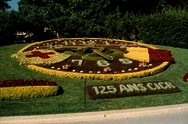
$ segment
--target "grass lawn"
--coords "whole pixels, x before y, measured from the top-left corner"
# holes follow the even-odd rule
[[[56,82],[63,87],[64,93],[60,95],[52,97],[41,98],[28,100],[14,101],[0,101],[0,116],[26,115],[52,114],[59,113],[66,113],[79,112],[94,111],[109,110],[146,107],[155,106],[168,105],[173,104],[188,103],[188,85],[183,80],[183,74],[188,72],[188,49],[184,49],[162,46],[157,46],[163,49],[169,50],[171,51],[176,63],[172,65],[165,71],[159,74],[153,76],[142,78],[131,79],[122,81],[116,81],[116,83],[133,83],[144,82],[165,81],[169,81],[173,83],[181,89],[181,92],[169,94],[138,96],[119,98],[108,99],[90,100],[89,97],[84,95],[85,80],[78,80],[58,77],[40,73],[30,70],[23,66],[20,66],[18,61],[10,57],[13,53],[17,53],[16,52],[27,44],[15,44],[17,45],[4,46],[0,46],[0,79],[36,79],[51,80]],[[110,81],[92,80],[87,80],[86,83],[88,85],[113,83],[115,82]]]

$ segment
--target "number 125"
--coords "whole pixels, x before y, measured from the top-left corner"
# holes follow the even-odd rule
[[[117,90],[114,85],[109,85],[105,86],[94,86],[93,85],[92,90],[93,88],[96,94],[97,95],[102,94],[100,95],[107,94],[113,94],[117,92]]]

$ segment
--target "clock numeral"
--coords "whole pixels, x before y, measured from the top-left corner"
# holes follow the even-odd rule
[[[79,63],[76,65],[81,66],[83,62],[83,60],[81,59],[74,59],[70,62],[74,63],[77,62]]]
[[[73,43],[71,44],[75,46],[77,44],[75,42],[71,42]]]
[[[84,41],[82,41],[82,44],[86,44],[86,42]]]
[[[107,45],[111,45],[107,42],[109,41],[105,41],[106,46]]]
[[[134,62],[130,60],[125,58],[119,58],[119,61],[123,64],[127,64],[125,65],[131,64]]]
[[[68,45],[68,42],[66,41],[64,41],[64,45]]]
[[[97,60],[97,65],[101,67],[107,67],[111,64],[107,61],[105,60],[99,60],[98,62]]]

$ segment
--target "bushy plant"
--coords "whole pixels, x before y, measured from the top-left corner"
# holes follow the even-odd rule
[[[11,15],[10,13],[5,11],[6,12],[0,12],[0,45],[9,44],[12,42],[10,41],[15,39],[14,38],[13,34],[15,30],[15,28],[13,20],[11,20]]]
[[[178,9],[178,10],[171,8],[167,10],[166,10],[162,13],[158,13],[148,16],[144,16],[144,17],[141,21],[139,38],[147,43],[162,45],[177,47],[181,47],[188,48],[188,13],[186,10],[182,10]]]
[[[55,82],[47,80],[35,80],[37,79],[30,80],[19,79],[15,80],[0,80],[0,100],[14,100],[31,99],[43,97],[53,96],[59,94],[61,91],[62,93],[62,88],[58,86]]]
[[[16,87],[0,87],[0,92],[1,92],[0,96],[0,100],[14,100],[31,99],[39,98],[41,97],[45,97],[57,95],[58,90],[58,86],[20,86]]]

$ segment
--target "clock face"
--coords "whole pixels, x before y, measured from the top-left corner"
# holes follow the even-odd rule
[[[55,74],[56,71],[60,76],[71,77],[69,74],[74,78],[78,77],[83,78],[88,77],[93,79],[97,78],[98,80],[102,76],[111,79],[114,77],[122,76],[122,80],[128,73],[128,75],[132,74],[134,78],[139,76],[134,76],[134,74],[142,74],[139,72],[149,72],[148,75],[150,75],[150,70],[157,68],[164,64],[164,61],[153,61],[149,60],[150,56],[148,51],[155,50],[152,46],[146,45],[140,43],[114,39],[92,38],[64,38],[62,39],[57,39],[40,42],[34,43],[22,49],[21,51],[24,55],[25,59],[28,59],[28,64],[41,69],[41,68]],[[168,64],[166,62],[165,66]],[[34,63],[31,62],[34,61]]]

